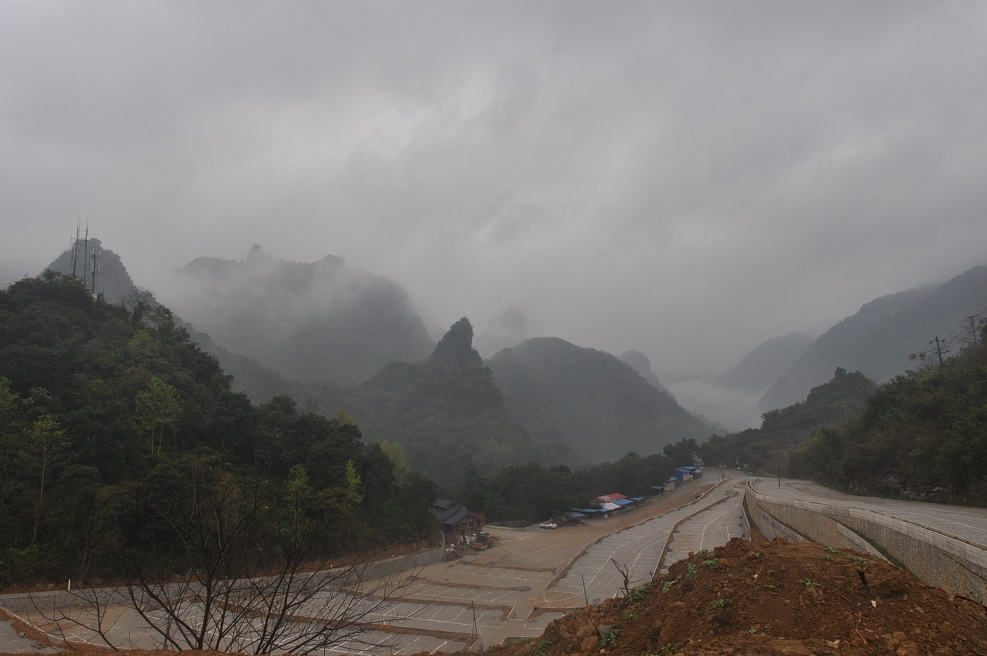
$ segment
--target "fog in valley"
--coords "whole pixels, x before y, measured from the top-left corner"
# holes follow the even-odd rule
[[[459,317],[470,317],[484,358],[529,337],[550,336],[615,355],[638,350],[684,407],[732,430],[758,424],[757,390],[725,387],[717,378],[765,340],[792,333],[816,337],[875,297],[947,280],[984,261],[987,145],[983,72],[987,67],[987,4],[966,2],[627,2],[461,3],[455,2],[143,3],[0,2],[0,285],[38,273],[68,247],[79,225],[120,257],[133,280],[207,333],[234,316],[278,328],[278,320],[348,307],[384,324],[406,326],[403,353],[424,353]],[[252,254],[272,262],[319,263],[286,271],[279,303],[263,301],[264,282],[236,267]],[[179,271],[201,256],[227,262],[207,277]],[[380,301],[371,308],[351,301],[368,294]]]

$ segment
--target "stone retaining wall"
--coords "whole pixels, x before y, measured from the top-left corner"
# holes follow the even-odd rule
[[[21,614],[36,610],[46,612],[56,609],[79,608],[91,608],[96,599],[101,606],[110,605],[132,605],[126,588],[99,588],[71,591],[65,590],[35,593],[25,593],[0,595],[0,607],[16,614]],[[444,557],[444,549],[435,548],[373,562],[366,565],[361,577],[366,579],[393,576],[405,571],[420,569],[429,564],[442,561]],[[333,584],[335,586],[348,583],[343,577]]]
[[[813,541],[839,548],[858,550],[882,557],[882,552],[900,563],[924,582],[982,603],[987,603],[987,551],[978,545],[913,523],[868,510],[840,505],[769,497],[750,489],[747,493],[747,507],[751,522],[769,539],[780,536],[799,541]]]

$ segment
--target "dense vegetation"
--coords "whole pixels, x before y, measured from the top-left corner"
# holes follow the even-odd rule
[[[447,485],[457,483],[470,463],[487,476],[534,460],[551,465],[579,466],[618,458],[627,452],[658,453],[665,444],[686,437],[699,439],[713,430],[678,406],[651,371],[646,357],[637,353],[641,375],[609,354],[555,340],[531,340],[491,362],[486,365],[473,346],[473,328],[467,319],[458,320],[434,349],[422,337],[421,321],[400,288],[388,281],[349,270],[342,259],[330,256],[312,264],[277,261],[255,246],[242,262],[199,257],[181,270],[192,289],[181,295],[195,325],[173,318],[202,349],[216,357],[225,372],[233,376],[232,387],[245,393],[255,403],[267,403],[284,394],[306,409],[332,418],[343,407],[359,425],[366,439],[391,444],[394,457],[404,456],[409,467]],[[104,248],[101,261],[115,265],[102,280],[108,289],[136,291],[118,256]],[[66,252],[53,265],[70,272],[72,259]],[[509,324],[523,323],[523,316],[511,316]]]
[[[611,355],[555,339],[534,339],[502,352],[485,363],[473,347],[473,327],[465,317],[454,324],[428,357],[420,363],[391,362],[363,383],[351,385],[286,385],[290,394],[306,407],[330,415],[340,406],[352,415],[368,439],[400,445],[410,467],[446,486],[458,484],[469,467],[487,477],[495,476],[503,469],[537,461],[546,466],[584,467],[605,461],[611,462],[627,453],[656,454],[675,440],[704,438],[713,429],[681,408],[669,393],[650,384],[630,366]]]
[[[793,462],[793,473],[857,493],[980,505],[987,504],[987,349],[984,345],[987,331],[981,330],[978,340],[939,365],[936,357],[919,369],[898,377],[883,385],[869,397],[863,410],[854,421],[820,431],[801,445]]]
[[[121,307],[96,301],[73,279],[48,272],[40,278],[20,280],[0,294],[0,584],[37,577],[87,578],[120,576],[123,563],[140,557],[186,569],[190,546],[202,550],[227,535],[195,534],[189,518],[222,518],[210,530],[220,534],[234,524],[251,528],[238,537],[261,551],[277,538],[284,541],[286,526],[308,526],[306,553],[314,557],[344,550],[426,537],[434,524],[430,511],[435,487],[388,456],[381,445],[364,443],[359,429],[344,414],[332,419],[300,410],[285,396],[255,407],[241,394],[233,393],[217,362],[194,345],[169,312],[146,295],[134,294]]]
[[[834,326],[812,343],[785,372],[776,379],[762,397],[759,405],[764,411],[784,407],[803,398],[812,387],[825,381],[836,367],[862,372],[877,383],[885,383],[906,372],[912,365],[910,354],[923,349],[934,335],[949,341],[951,348],[960,346],[958,332],[967,332],[965,339],[972,339],[968,325],[957,326],[957,318],[978,315],[987,304],[987,266],[976,266],[939,286],[921,288],[882,297],[865,304],[857,313]]]
[[[563,465],[545,467],[536,463],[507,467],[492,477],[487,477],[474,467],[467,468],[458,496],[471,510],[483,512],[488,521],[539,521],[570,509],[588,507],[596,497],[615,492],[630,496],[645,496],[655,493],[651,486],[663,484],[676,467],[693,464],[697,448],[696,441],[689,439],[666,447],[663,454],[654,454],[642,457],[635,453],[629,453],[614,462],[608,462],[574,471]]]
[[[811,479],[852,493],[976,505],[987,505],[987,346],[987,333],[981,325],[979,336],[954,356],[939,362],[936,354],[919,358],[921,366],[878,386],[859,372],[849,373],[839,368],[831,382],[813,388],[805,401],[764,414],[761,428],[711,438],[697,449],[707,465],[727,464],[765,473]]]
[[[445,484],[457,483],[470,463],[487,475],[496,473],[504,467],[537,459],[540,453],[525,430],[513,419],[491,374],[472,344],[473,330],[469,321],[464,318],[454,324],[425,361],[418,363],[390,363],[364,383],[345,387],[325,387],[305,399],[315,408],[327,413],[338,407],[344,407],[365,430],[369,438],[400,445],[411,468]]]
[[[511,413],[546,453],[546,462],[581,466],[612,460],[632,451],[642,454],[660,453],[664,446],[682,439],[704,439],[714,428],[690,414],[677,403],[671,394],[644,379],[635,369],[612,355],[595,349],[582,348],[558,338],[534,338],[499,353],[488,361],[498,388],[502,391]]]
[[[860,372],[848,373],[841,368],[836,370],[832,380],[811,390],[806,400],[778,410],[773,410],[764,414],[761,427],[723,436],[712,435],[699,449],[700,455],[709,467],[723,465],[772,474],[777,474],[780,468],[785,475],[790,475],[790,461],[796,448],[801,442],[821,429],[845,423],[861,411],[869,394],[876,390],[876,385]]]

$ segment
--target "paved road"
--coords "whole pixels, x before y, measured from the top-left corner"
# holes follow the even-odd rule
[[[708,508],[681,525],[674,534],[661,570],[665,573],[670,565],[688,557],[688,553],[711,549],[725,544],[732,538],[749,538],[748,527],[744,514],[742,489],[743,481],[738,481],[734,484],[723,486],[713,493],[725,497],[722,503]]]
[[[780,486],[777,479],[757,479],[752,485],[759,493],[770,496],[814,502],[836,503],[851,507],[864,509],[903,520],[958,538],[987,549],[987,509],[857,496],[844,494],[807,481],[781,479]]]

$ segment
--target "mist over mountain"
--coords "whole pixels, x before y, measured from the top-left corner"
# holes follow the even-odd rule
[[[510,349],[502,350],[487,362],[510,410],[536,443],[558,462],[593,463],[614,459],[630,451],[643,455],[660,452],[664,446],[687,438],[702,440],[711,432],[709,426],[683,409],[667,391],[662,391],[642,378],[637,371],[614,356],[594,349],[579,347],[558,338],[532,338]]]
[[[869,395],[877,388],[876,384],[861,373],[837,369],[828,381],[812,388],[804,401],[765,413],[760,426],[739,432],[711,437],[699,450],[708,466],[719,464],[748,468],[753,471],[777,467],[780,462],[787,466],[798,444],[821,429],[843,425],[857,417],[864,409]]]
[[[123,299],[136,287],[119,255],[111,250],[104,248],[100,240],[95,238],[88,238],[88,247],[91,252],[98,252],[97,261],[98,270],[95,279],[95,290],[96,294],[102,294],[107,303],[119,305]],[[53,271],[67,275],[75,275],[81,278],[84,274],[83,255],[81,249],[73,272],[73,252],[71,248],[61,253],[48,267]]]
[[[661,391],[671,395],[671,393],[661,382],[652,369],[652,365],[649,358],[644,354],[635,350],[631,350],[624,353],[620,356],[620,361],[631,367],[636,371],[648,382]]]
[[[917,365],[911,354],[936,359],[934,340],[938,336],[944,354],[955,352],[987,309],[987,266],[976,267],[940,285],[933,285],[876,298],[813,341],[797,332],[763,341],[720,377],[670,374],[658,380],[646,355],[628,350],[619,358],[553,338],[523,339],[528,325],[521,307],[510,304],[491,320],[479,338],[466,318],[454,324],[434,346],[408,296],[396,282],[349,269],[342,258],[329,256],[310,264],[274,260],[255,246],[243,261],[199,258],[180,270],[185,285],[173,292],[176,321],[233,376],[233,387],[260,403],[284,393],[330,417],[339,406],[352,411],[370,439],[390,440],[405,445],[412,463],[444,481],[468,463],[488,472],[529,458],[554,463],[592,463],[610,457],[595,448],[602,438],[615,448],[647,454],[683,437],[706,438],[710,433],[757,427],[764,412],[803,400],[812,388],[827,381],[837,368],[859,372],[880,384]],[[136,288],[119,256],[92,238],[101,253],[97,289],[113,304]],[[65,251],[50,265],[53,270],[72,273],[71,252]],[[480,347],[497,352],[484,365]]]
[[[527,319],[522,309],[517,304],[510,304],[489,321],[485,329],[474,341],[475,347],[482,357],[487,358],[491,357],[504,348],[512,347],[528,338],[528,326]]]
[[[308,387],[298,401],[330,416],[340,407],[354,419],[368,441],[384,441],[400,445],[412,468],[442,483],[460,483],[465,467],[472,465],[485,474],[492,475],[507,466],[530,462],[540,458],[541,453],[528,434],[512,415],[490,371],[472,346],[473,330],[469,320],[464,318],[453,324],[428,358],[419,363],[397,362],[386,365],[367,380],[357,384],[344,385],[328,384]]]
[[[728,389],[750,391],[761,391],[767,389],[796,359],[802,355],[814,340],[807,336],[797,333],[791,333],[784,336],[771,338],[763,342],[748,353],[733,367],[718,378],[718,384]]]
[[[720,375],[699,375],[676,371],[663,374],[670,390],[681,404],[692,412],[712,422],[717,426],[736,431],[758,427],[762,420],[762,412],[757,404],[766,389],[805,350],[812,339],[799,334],[793,333],[782,337],[771,338],[763,342],[743,356],[731,369]]]
[[[949,349],[957,350],[964,339],[972,339],[970,320],[982,317],[987,305],[987,266],[977,266],[941,285],[919,288],[882,297],[865,304],[856,314],[843,320],[820,336],[768,389],[759,401],[759,407],[764,411],[787,406],[804,398],[811,388],[826,381],[837,367],[859,371],[880,384],[916,366],[910,355],[919,353],[936,358],[934,341],[936,337]]]
[[[389,362],[419,361],[430,354],[433,344],[406,292],[397,283],[382,277],[350,269],[342,258],[331,255],[311,264],[279,260],[266,255],[259,245],[253,247],[245,259],[236,261],[207,257],[197,258],[178,271],[179,287],[170,294],[169,303],[184,319],[211,336],[216,343],[234,353],[247,355],[286,378],[307,382],[352,382],[366,379]]]

